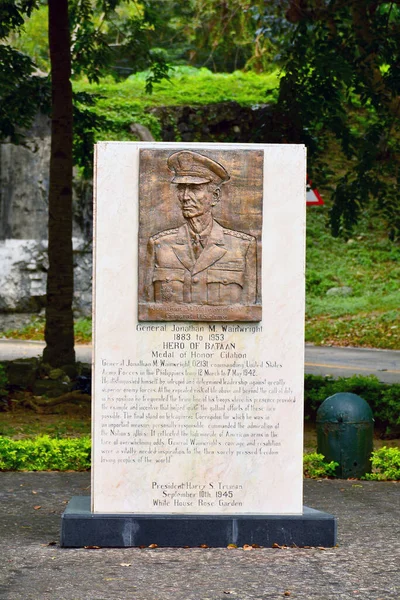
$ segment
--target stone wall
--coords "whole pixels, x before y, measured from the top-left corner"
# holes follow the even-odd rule
[[[44,308],[46,299],[47,247],[47,222],[49,175],[50,137],[50,120],[43,115],[38,115],[30,130],[26,132],[24,145],[14,145],[6,142],[0,145],[0,313],[38,313]],[[75,281],[75,295],[74,308],[77,314],[89,315],[91,311],[91,248],[92,228],[91,221],[92,207],[90,191],[80,181],[79,188],[80,197],[75,199],[74,239]]]
[[[266,104],[244,107],[235,102],[227,102],[197,106],[156,107],[151,110],[152,114],[158,118],[161,124],[163,141],[238,143],[276,142],[281,141],[278,129],[275,107]]]
[[[29,239],[40,240],[46,238],[47,220],[47,201],[49,184],[48,167],[50,147],[50,126],[49,119],[40,114],[36,119],[31,129],[27,132],[24,145],[17,146],[9,143],[0,144],[0,240],[13,239]]]

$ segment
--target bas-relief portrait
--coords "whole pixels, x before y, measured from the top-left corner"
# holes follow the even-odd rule
[[[139,217],[139,320],[180,320],[261,321],[261,244],[263,173],[263,151],[241,150],[230,151],[186,150],[175,151],[140,149]]]

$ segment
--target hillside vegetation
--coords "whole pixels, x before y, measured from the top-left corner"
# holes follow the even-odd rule
[[[102,95],[105,102],[98,103],[103,106],[107,105],[114,110],[122,99],[128,104],[137,104],[145,107],[174,105],[201,104],[229,101],[236,101],[243,105],[249,105],[276,100],[278,92],[279,73],[277,69],[261,74],[257,74],[251,71],[236,71],[232,73],[213,73],[205,67],[199,69],[187,66],[177,66],[172,68],[170,79],[155,83],[151,94],[145,93],[146,71],[132,75],[122,82],[116,82],[110,77],[104,79],[98,84],[88,82],[83,79],[74,82],[74,90],[79,91],[85,91]]]
[[[165,106],[203,105],[230,101],[246,106],[275,102],[278,94],[279,76],[278,70],[259,75],[252,72],[237,71],[229,74],[222,73],[214,74],[206,68],[197,69],[192,67],[182,66],[173,68],[170,79],[154,84],[152,95],[145,92],[146,72],[139,73],[131,76],[123,82],[116,83],[111,77],[107,78],[96,84],[82,80],[74,82],[74,91],[78,94],[92,94],[93,104],[90,111],[105,121],[100,127],[96,127],[95,137],[96,141],[105,140],[135,140],[129,128],[134,121],[148,127],[156,140],[160,140],[160,125],[156,117],[148,112],[151,108]]]

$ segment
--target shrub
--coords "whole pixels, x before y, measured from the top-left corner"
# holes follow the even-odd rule
[[[387,448],[385,446],[373,452],[371,458],[373,472],[365,475],[363,479],[380,481],[395,480],[400,480],[400,449],[395,447],[391,448]]]
[[[89,437],[85,437],[68,439],[54,439],[47,436],[41,436],[34,439],[13,440],[8,438],[0,437],[0,471],[35,471],[54,470],[65,471],[69,470],[80,471],[89,469],[91,460],[91,442]]]
[[[400,425],[400,384],[394,384],[390,386],[383,386],[381,395],[377,400],[373,409],[376,420],[378,419],[383,423],[387,425],[389,429]]]
[[[334,477],[336,468],[338,467],[338,463],[334,461],[328,462],[323,461],[325,457],[321,454],[315,453],[309,453],[304,455],[303,462],[303,472],[305,477],[312,478],[317,478]]]

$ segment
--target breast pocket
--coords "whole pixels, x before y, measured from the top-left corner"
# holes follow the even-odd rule
[[[241,301],[242,293],[244,282],[244,275],[243,271],[239,271],[214,269],[209,269],[207,276],[207,296],[209,304],[226,305],[240,303]]]
[[[154,294],[155,302],[170,303],[183,303],[184,272],[185,273],[184,269],[168,268],[155,268],[153,275]]]

